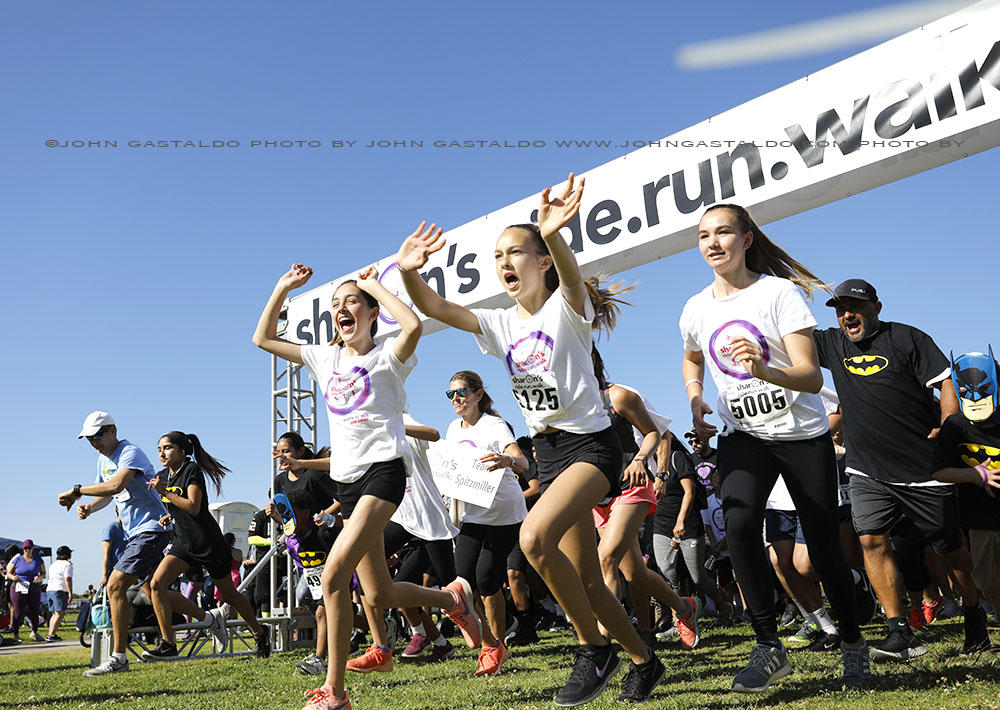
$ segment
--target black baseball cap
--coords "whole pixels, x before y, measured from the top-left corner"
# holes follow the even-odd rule
[[[835,289],[833,297],[828,300],[825,305],[829,307],[834,307],[839,299],[845,298],[849,298],[874,302],[878,301],[876,290],[874,286],[862,279],[847,279],[839,284]]]

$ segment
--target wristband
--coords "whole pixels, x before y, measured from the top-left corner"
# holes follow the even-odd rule
[[[404,269],[401,265],[399,265],[398,261],[394,261],[393,263],[401,273],[411,273],[411,271],[409,270]]]
[[[685,385],[685,390],[692,384],[697,384],[703,386],[703,382],[699,379],[695,378],[693,378],[686,381],[684,387]]]
[[[980,464],[980,465],[975,466],[975,470],[982,475],[982,481],[980,484],[980,488],[986,488],[988,484],[989,477],[988,476],[988,468],[984,465]]]

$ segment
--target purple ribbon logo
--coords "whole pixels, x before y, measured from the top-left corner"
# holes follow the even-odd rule
[[[506,358],[506,364],[510,375],[522,375],[535,372],[542,372],[550,370],[554,343],[553,339],[542,331],[534,331],[510,346]]]
[[[770,356],[769,347],[766,340],[759,330],[750,322],[743,320],[732,320],[722,325],[712,334],[709,344],[709,353],[716,364],[723,373],[740,380],[752,379],[752,375],[733,359],[731,341],[741,337],[758,343],[762,351],[762,357],[765,364],[769,364]]]
[[[363,367],[355,366],[347,373],[342,374],[334,371],[324,390],[324,397],[329,411],[336,415],[343,416],[353,411],[367,401],[371,391],[371,383],[369,372]]]

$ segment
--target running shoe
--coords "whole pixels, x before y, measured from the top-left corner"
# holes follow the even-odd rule
[[[318,676],[327,674],[327,664],[326,660],[311,654],[294,666],[297,674],[304,675],[311,675]]]
[[[476,676],[487,675],[494,675],[500,671],[502,665],[509,657],[509,652],[502,642],[497,647],[484,647],[480,652],[477,664]]]
[[[788,642],[799,645],[803,645],[811,643],[823,635],[822,630],[816,625],[808,621],[804,621],[796,633],[786,638]]]
[[[364,654],[348,660],[346,666],[347,670],[362,673],[380,672],[385,673],[393,671],[393,663],[391,651],[386,651],[373,644]]]
[[[757,643],[753,648],[747,665],[740,673],[735,676],[732,687],[732,691],[746,693],[761,693],[766,691],[773,682],[788,675],[792,672],[792,668],[787,658],[787,654],[783,646],[779,648]]]
[[[796,621],[800,616],[797,606],[792,602],[787,602],[785,608],[779,621],[779,628],[788,628],[794,625]]]
[[[944,598],[942,607],[937,614],[937,618],[942,619],[946,619],[953,618],[959,615],[960,611],[958,603],[953,598]]]
[[[548,631],[550,626],[553,624],[558,617],[555,613],[542,608],[538,614],[538,617],[535,626],[536,631]]]
[[[934,622],[943,607],[943,602],[941,597],[937,597],[933,603],[928,605],[926,601],[922,602],[920,610],[924,619],[926,624],[930,624]],[[912,626],[912,622],[913,610],[911,610],[911,628]]]
[[[672,626],[667,629],[656,634],[656,638],[660,640],[668,640],[674,638],[678,636],[678,631],[676,626]]]
[[[924,629],[927,623],[923,607],[915,607],[910,609],[908,620],[908,624],[911,630],[918,631]]]
[[[91,677],[120,672],[125,672],[129,671],[129,664],[128,660],[120,661],[112,655],[105,659],[102,663],[95,667],[83,672],[83,676]]]
[[[411,637],[407,645],[401,654],[403,658],[413,658],[418,657],[432,644],[426,636],[415,632]]]
[[[61,637],[55,634],[49,634],[44,638],[45,642],[50,642],[62,641]]]
[[[504,640],[505,644],[509,647],[529,645],[538,642],[539,638],[535,629],[528,616],[525,616],[519,623],[516,629],[508,631]]]
[[[331,690],[323,687],[305,691],[304,695],[308,703],[301,710],[351,710],[351,703],[345,690],[344,698],[337,698]]]
[[[839,650],[841,647],[841,639],[838,633],[825,633],[803,649],[815,652],[827,652]]]
[[[446,640],[444,645],[433,645],[431,653],[428,658],[428,663],[437,663],[451,658],[455,652],[455,648],[451,643]]]
[[[698,645],[700,638],[698,619],[700,607],[698,600],[693,597],[683,597],[689,606],[688,613],[681,617],[674,612],[677,631],[681,647],[686,650],[692,650]]]
[[[256,638],[256,655],[258,658],[267,659],[271,654],[272,650],[270,636],[270,627],[266,625],[262,625],[260,634]]]
[[[227,650],[228,638],[228,632],[226,624],[227,616],[226,611],[220,608],[216,608],[207,612],[206,617],[203,623],[206,628],[214,637],[218,644],[219,648],[223,651]]]
[[[44,642],[43,637],[39,634],[37,630],[33,630],[30,635],[31,640],[38,642]]]
[[[620,668],[621,662],[610,642],[605,646],[581,645],[577,647],[573,668],[564,688],[554,698],[554,705],[561,707],[573,707],[587,703],[599,696],[605,689],[610,678],[614,676]]]
[[[155,661],[178,657],[178,650],[174,644],[170,644],[161,640],[161,642],[155,648],[143,652],[142,655],[143,660],[150,661]]]
[[[666,670],[662,662],[652,653],[650,660],[643,664],[637,665],[630,661],[630,666],[622,685],[622,690],[618,698],[619,702],[641,703],[648,699],[652,692],[665,676]]]
[[[918,657],[927,653],[928,649],[917,640],[910,629],[894,629],[889,631],[883,643],[870,649],[871,657],[877,659],[908,660]]]
[[[443,588],[450,592],[456,603],[456,607],[452,610],[447,612],[452,621],[459,627],[469,648],[477,648],[481,641],[481,635],[482,629],[480,620],[473,607],[471,585],[464,579],[459,577]]]
[[[972,607],[966,607],[964,617],[964,628],[965,638],[962,653],[968,654],[986,650],[990,648],[990,640],[988,635],[986,613],[979,605]]]
[[[862,687],[868,683],[871,678],[869,648],[864,641],[860,647],[854,649],[841,646],[841,661],[843,665],[843,675],[842,680],[845,688],[855,688]]]

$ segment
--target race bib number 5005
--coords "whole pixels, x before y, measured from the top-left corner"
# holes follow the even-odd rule
[[[755,378],[730,387],[726,394],[727,404],[738,429],[780,431],[791,427],[793,423],[789,405],[788,393],[785,389]]]

